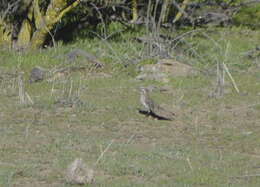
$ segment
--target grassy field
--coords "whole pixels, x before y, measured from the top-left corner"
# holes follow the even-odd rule
[[[195,35],[187,37],[182,45],[184,53],[175,57],[179,60],[188,63],[205,72],[195,76],[171,79],[169,83],[165,84],[153,81],[137,81],[135,77],[137,73],[138,60],[147,61],[139,56],[144,46],[137,42],[128,40],[132,35],[128,34],[125,39],[114,41],[103,41],[95,39],[91,39],[66,45],[58,45],[56,49],[50,48],[36,52],[22,53],[16,53],[5,50],[0,50],[0,186],[51,187],[72,186],[65,181],[66,168],[75,158],[82,158],[95,172],[95,182],[89,186],[229,186],[239,187],[252,186],[260,186],[260,62],[258,58],[251,59],[246,57],[243,53],[254,48],[260,41],[260,35],[259,31],[235,29],[226,30],[202,31]],[[47,68],[58,66],[64,62],[64,54],[75,48],[79,48],[93,53],[106,63],[104,69],[90,72],[76,72],[53,81],[45,81],[33,84],[28,83],[30,69],[38,65]],[[168,104],[176,114],[176,119],[172,121],[161,121],[139,114],[137,109],[140,108],[138,87],[151,85],[158,87],[151,95],[159,103]],[[240,91],[238,94],[226,75],[225,96],[218,99],[208,97],[215,88],[216,78],[216,63],[225,61]],[[20,105],[19,100],[17,79],[11,75],[21,71],[25,73],[25,89],[33,101],[34,105]],[[167,91],[159,91],[163,87],[167,87]],[[56,102],[62,100],[66,103]],[[97,162],[102,153],[102,158]]]

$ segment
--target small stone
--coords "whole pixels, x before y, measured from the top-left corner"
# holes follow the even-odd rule
[[[29,82],[31,83],[38,82],[44,80],[44,79],[46,75],[47,70],[44,69],[40,67],[36,67],[32,69],[31,72]]]
[[[70,164],[67,170],[66,179],[69,184],[74,184],[83,185],[88,183],[92,183],[94,179],[94,171],[86,166],[86,165],[81,158],[77,158]]]

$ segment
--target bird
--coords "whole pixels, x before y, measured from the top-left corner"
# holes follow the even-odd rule
[[[147,112],[152,112],[154,107],[154,103],[152,99],[150,97],[148,93],[149,92],[148,88],[142,87],[140,87],[140,101],[141,103],[145,108]]]
[[[149,95],[149,89],[144,87],[140,87],[140,100],[141,104],[145,107],[145,111],[143,110],[139,110],[139,112],[145,114],[150,115],[158,119],[165,120],[173,120],[175,115],[176,114],[172,112],[165,109],[159,105],[154,102]]]

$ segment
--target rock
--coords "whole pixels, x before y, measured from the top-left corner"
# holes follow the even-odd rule
[[[91,63],[97,68],[101,68],[105,65],[100,61],[99,61],[97,57],[89,53],[88,52],[81,49],[75,49],[71,51],[67,54],[67,59],[72,62],[76,60],[76,59],[80,57],[84,59],[86,60],[84,61]]]
[[[77,158],[70,164],[67,170],[66,177],[67,182],[70,184],[76,184],[83,185],[88,183],[92,183],[94,179],[94,172],[93,170],[88,168],[81,158]]]
[[[153,80],[166,83],[169,82],[168,76],[164,73],[143,73],[139,74],[136,78],[138,80]]]
[[[46,76],[47,70],[43,68],[39,67],[36,67],[31,70],[29,82],[31,83],[38,82],[44,80],[45,76]]]
[[[54,104],[59,107],[69,107],[73,108],[83,106],[84,104],[79,97],[74,97],[70,96],[72,97],[65,97],[57,99]]]
[[[147,64],[141,67],[140,69],[141,73],[136,77],[136,79],[141,80],[154,80],[164,82],[169,82],[170,77],[171,78],[180,77],[185,77],[195,75],[196,75],[199,73],[195,70],[189,65],[176,61],[172,59],[161,59],[155,64]]]
[[[161,59],[163,60],[159,60],[157,64],[160,70],[166,73],[169,73],[171,77],[177,77],[181,76],[184,77],[196,75],[199,73],[191,66],[177,61],[176,61],[172,59]]]

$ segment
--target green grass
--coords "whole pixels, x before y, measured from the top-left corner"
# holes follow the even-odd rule
[[[65,172],[68,165],[76,158],[82,158],[91,167],[95,170],[95,179],[94,186],[202,186],[259,186],[260,182],[260,159],[260,150],[259,145],[260,125],[259,101],[260,85],[259,68],[255,64],[251,64],[249,59],[239,56],[243,51],[250,50],[260,40],[258,31],[249,31],[251,36],[245,35],[241,36],[242,31],[234,28],[229,30],[217,30],[209,35],[223,47],[217,52],[210,48],[213,44],[205,38],[194,37],[194,42],[198,44],[196,50],[199,55],[205,54],[208,60],[200,61],[197,57],[189,56],[195,66],[204,69],[209,69],[212,73],[208,75],[201,74],[195,77],[173,78],[169,83],[165,84],[152,81],[137,81],[133,76],[137,74],[135,64],[124,68],[124,65],[137,60],[142,46],[134,41],[130,42],[110,41],[106,44],[102,41],[94,39],[79,42],[65,46],[17,55],[15,52],[1,51],[1,72],[10,72],[16,70],[25,72],[26,90],[35,103],[31,106],[20,106],[18,96],[17,83],[4,77],[0,84],[0,186],[71,186],[65,182]],[[74,73],[70,76],[51,82],[45,81],[33,84],[27,84],[30,70],[37,65],[48,68],[60,65],[64,60],[64,55],[72,48],[80,48],[88,51],[98,56],[106,63],[106,67],[101,71],[89,73]],[[161,121],[146,117],[137,112],[137,108],[141,107],[139,103],[139,94],[137,88],[144,85],[167,86],[171,89],[167,92],[154,91],[151,96],[159,103],[164,103],[173,108],[177,115],[175,121]],[[213,59],[218,58],[222,60],[227,42],[230,46],[226,62],[242,94],[237,94],[230,83],[227,89],[231,90],[221,99],[208,98],[209,94],[214,88],[216,66]],[[75,107],[62,107],[55,104],[58,99],[67,97],[72,84],[71,100],[79,95],[83,104]],[[113,142],[98,164],[94,165],[98,158],[111,142]]]

